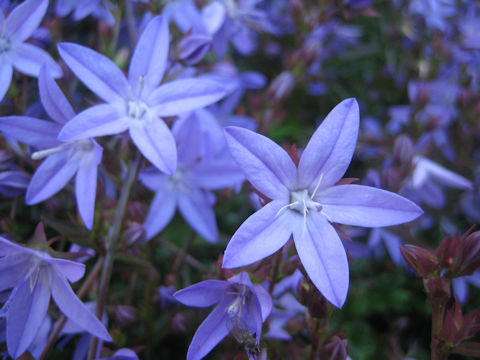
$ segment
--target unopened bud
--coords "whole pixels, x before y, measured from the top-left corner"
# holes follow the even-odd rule
[[[326,345],[324,350],[325,356],[321,358],[336,360],[343,360],[347,359],[347,355],[348,343],[346,339],[343,339],[337,336],[333,336],[329,343]]]
[[[480,266],[480,230],[471,234],[462,242],[463,248],[463,255],[461,261],[461,270],[458,276],[472,275]]]
[[[177,56],[179,60],[188,65],[192,65],[196,64],[201,61],[210,48],[212,37],[204,35],[193,34],[187,36],[180,40],[177,46]]]
[[[115,315],[116,319],[120,326],[127,326],[132,324],[136,322],[139,318],[139,314],[137,309],[131,306],[122,305],[118,305],[115,309]]]
[[[136,222],[133,222],[129,224],[128,228],[125,232],[124,235],[126,239],[126,243],[129,245],[138,244],[140,244],[146,241],[146,232],[142,224],[140,224]]]
[[[433,254],[423,248],[411,245],[407,245],[400,248],[402,255],[407,263],[414,271],[417,275],[425,279],[431,277],[437,273],[439,269],[439,265],[437,257]]]
[[[275,78],[270,85],[267,91],[267,94],[272,100],[279,101],[283,100],[289,96],[293,89],[295,84],[295,77],[290,72],[284,71]]]
[[[404,164],[410,163],[413,155],[413,151],[414,145],[411,139],[408,135],[402,134],[396,138],[394,145],[394,157],[399,163]]]

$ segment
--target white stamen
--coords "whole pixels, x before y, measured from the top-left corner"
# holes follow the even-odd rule
[[[145,81],[145,76],[143,75],[142,74],[139,78],[137,93],[139,97],[143,89]]]
[[[319,179],[319,180],[310,198],[313,199],[316,194],[317,191],[320,185],[324,175],[324,173],[321,173]]]

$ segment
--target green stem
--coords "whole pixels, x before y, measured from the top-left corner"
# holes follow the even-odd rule
[[[96,314],[97,318],[101,318],[104,310],[108,289],[113,267],[115,250],[119,239],[122,226],[123,219],[127,209],[128,200],[130,196],[131,190],[135,181],[140,162],[140,155],[138,155],[135,161],[130,168],[125,182],[122,187],[120,197],[117,208],[112,229],[109,235],[107,245],[107,250],[100,280],[99,293],[97,301]],[[94,337],[91,338],[87,359],[92,360],[96,358],[98,340]]]

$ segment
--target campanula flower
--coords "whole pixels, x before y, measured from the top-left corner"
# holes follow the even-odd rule
[[[75,174],[75,188],[76,200],[80,215],[86,227],[91,230],[93,224],[98,166],[101,160],[103,149],[94,139],[86,139],[64,142],[57,140],[57,136],[63,125],[75,116],[74,111],[56,83],[46,70],[42,68],[39,78],[39,93],[42,104],[46,112],[54,121],[47,121],[25,116],[16,116],[0,117],[0,131],[13,138],[34,147],[39,150],[32,154],[32,158],[36,160],[45,159],[35,172],[28,186],[26,194],[26,203],[30,205],[36,204],[49,198],[62,189]]]
[[[336,185],[346,171],[354,152],[359,126],[359,111],[357,101],[348,98],[336,106],[317,129],[302,154],[297,167],[290,157],[282,148],[266,137],[242,128],[230,127],[226,129],[226,137],[232,154],[250,182],[257,190],[272,201],[248,218],[234,234],[224,253],[223,268],[236,268],[256,262],[274,253],[284,245],[292,235],[301,261],[311,280],[323,295],[334,305],[341,308],[346,298],[349,280],[348,262],[342,242],[331,223],[371,227],[379,227],[399,224],[413,220],[422,214],[422,210],[412,202],[394,193],[367,186],[350,184]]]
[[[167,59],[169,43],[168,23],[160,16],[156,16],[148,24],[140,38],[129,65],[128,80],[122,71],[110,60],[97,52],[83,46],[71,43],[62,43],[58,46],[61,57],[82,82],[106,102],[91,107],[79,114],[66,124],[59,135],[59,139],[63,141],[79,140],[95,136],[112,135],[128,130],[131,138],[142,154],[164,173],[174,174],[177,163],[175,141],[169,129],[161,117],[178,115],[214,103],[226,94],[224,87],[219,83],[207,80],[189,78],[172,81],[158,86],[167,66]]]
[[[0,236],[0,270],[1,276],[0,291],[5,291],[11,289],[10,295],[0,311],[0,315],[6,317],[6,341],[9,354],[14,358],[21,356],[33,342],[45,319],[51,297],[65,316],[91,334],[106,341],[112,341],[110,336],[102,324],[83,304],[70,287],[69,282],[74,282],[83,277],[85,270],[85,265],[71,261],[52,257],[47,252],[20,246]]]
[[[253,337],[257,346],[260,340],[262,325],[272,310],[272,300],[268,292],[260,285],[252,283],[247,273],[243,272],[226,281],[216,280],[207,280],[178,291],[173,295],[178,301],[188,306],[201,307],[207,307],[217,304],[215,308],[199,327],[194,336],[187,352],[187,360],[199,360],[208,354],[230,332],[239,342],[246,341],[239,338],[241,333]]]
[[[162,230],[171,220],[177,207],[182,215],[194,230],[210,242],[217,241],[218,233],[213,206],[215,200],[211,191],[240,184],[245,178],[231,158],[215,154],[218,156],[208,156],[205,142],[198,118],[192,117],[181,123],[182,127],[176,125],[174,133],[178,146],[178,167],[173,175],[164,174],[152,167],[147,169],[140,173],[139,178],[145,185],[156,193],[147,215],[144,226],[146,231],[147,239],[150,239]]]
[[[62,77],[62,71],[47,52],[40,48],[31,44],[25,42],[39,26],[44,16],[48,6],[48,0],[29,0],[22,3],[12,10],[6,19],[0,9],[0,101],[4,97],[9,87],[12,78],[13,68],[25,74],[32,76],[38,76],[42,66],[46,66],[51,75],[55,77]]]

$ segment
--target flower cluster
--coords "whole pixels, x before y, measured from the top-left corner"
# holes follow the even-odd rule
[[[233,0],[110,1],[106,0],[30,0],[0,2],[0,208],[5,212],[0,219],[0,339],[6,357],[98,359],[179,358],[198,360],[210,355],[217,358],[281,359],[288,353],[297,359],[353,358],[406,358],[429,347],[435,359],[444,359],[451,354],[478,355],[478,344],[467,341],[479,331],[480,310],[465,311],[461,308],[480,281],[480,236],[472,230],[460,236],[459,230],[480,219],[479,123],[480,7],[472,2],[443,0],[377,2],[373,1]],[[410,338],[416,331],[408,319],[423,317],[411,271],[422,278],[433,319],[431,344]],[[204,320],[202,310],[182,307],[215,307]],[[438,234],[447,235],[438,245]]]

